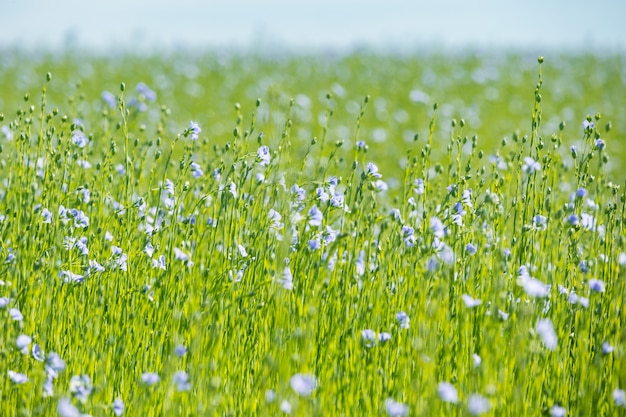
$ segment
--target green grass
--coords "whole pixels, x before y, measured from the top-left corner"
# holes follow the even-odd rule
[[[126,416],[245,415],[364,415],[558,415],[561,406],[572,416],[619,416],[626,411],[614,398],[626,385],[624,306],[626,292],[624,159],[626,126],[622,56],[549,56],[543,64],[523,55],[374,55],[266,57],[210,54],[139,58],[82,56],[36,57],[5,50],[0,68],[0,171],[3,180],[0,190],[0,298],[0,415],[41,416],[72,415],[71,406],[93,416],[114,415],[113,400],[122,399]],[[33,352],[37,346],[67,363],[55,379]],[[444,402],[442,381],[454,385],[459,401]],[[113,108],[101,98],[103,90],[113,93]],[[149,386],[147,373],[156,373],[160,380]],[[44,393],[46,379],[53,383],[54,393]],[[269,163],[259,150],[269,148]],[[397,320],[403,311],[411,322]],[[89,380],[78,388],[81,374]]]

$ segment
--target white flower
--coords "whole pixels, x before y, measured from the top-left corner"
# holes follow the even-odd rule
[[[292,410],[292,406],[291,405],[287,400],[283,400],[280,406],[280,410],[284,413],[286,414],[290,414]]]
[[[59,399],[57,406],[57,411],[60,417],[82,417],[82,414],[80,412],[72,403],[68,398],[62,397],[64,398]]]
[[[521,285],[528,296],[538,298],[544,298],[549,296],[550,289],[550,285],[545,284],[541,281],[531,277],[531,278],[520,278]]]
[[[46,378],[46,380],[43,385],[43,397],[45,398],[54,396],[54,390],[53,377],[49,375]]]
[[[295,201],[296,203],[300,203],[305,199],[306,195],[306,191],[305,189],[300,187],[296,184],[294,184],[291,188],[290,190],[295,197]]]
[[[59,277],[63,282],[68,283],[73,282],[71,283],[76,283],[83,282],[86,278],[82,275],[76,274],[70,271],[59,271]]]
[[[488,399],[478,394],[473,394],[469,397],[467,406],[470,413],[471,414],[476,416],[477,415],[483,414],[487,412],[491,409],[491,404]]]
[[[473,308],[479,306],[483,302],[479,299],[475,299],[471,297],[471,296],[467,294],[463,294],[462,297],[464,303],[466,307],[471,308]]]
[[[527,295],[531,297],[538,298],[544,298],[549,296],[551,286],[544,283],[543,282],[532,277],[528,271],[528,269],[525,265],[521,265],[518,271],[518,285],[522,286]]]
[[[89,203],[90,201],[91,194],[89,189],[86,188],[82,188],[78,190],[82,195],[84,204],[85,203]]]
[[[272,403],[276,398],[276,393],[274,390],[270,389],[267,389],[265,393],[266,400],[268,403]]]
[[[330,205],[335,208],[340,208],[345,206],[345,197],[343,194],[335,192],[331,198],[330,199]]]
[[[89,272],[87,273],[96,272],[104,272],[105,270],[105,268],[95,260],[89,260]]]
[[[44,353],[39,344],[36,343],[32,345],[32,355],[34,359],[42,363],[45,359]]]
[[[367,164],[366,171],[366,175],[376,178],[380,178],[383,176],[379,172],[378,168],[375,164],[371,162]]]
[[[290,385],[293,390],[298,394],[302,396],[307,396],[311,394],[315,389],[317,385],[317,381],[315,376],[306,374],[296,374],[291,377],[290,381]]]
[[[0,133],[1,131],[7,141],[11,141],[13,138],[13,134],[8,126],[4,125],[0,128]]]
[[[89,142],[88,138],[86,136],[82,131],[78,130],[74,130],[72,133],[72,143],[78,147],[80,148],[84,148]]]
[[[176,260],[181,260],[179,261],[185,262],[189,260],[189,255],[184,252],[180,249],[176,247],[174,247],[174,256]]]
[[[154,248],[152,244],[149,241],[144,248],[144,252],[151,258],[152,257],[154,252]]]
[[[177,371],[173,376],[173,382],[176,386],[176,390],[180,392],[187,391],[191,390],[191,383],[189,382],[189,378],[188,374],[184,371]]]
[[[419,195],[424,194],[425,190],[424,181],[422,178],[419,178],[415,180],[414,185],[415,185],[414,192]]]
[[[279,283],[283,286],[284,289],[291,290],[293,289],[293,277],[290,269],[289,266],[286,266],[283,271],[282,277],[283,278],[279,279]]]
[[[60,372],[64,371],[66,365],[64,361],[60,357],[56,352],[50,352],[46,359],[45,369],[48,375],[53,378],[57,378]]]
[[[361,250],[357,259],[355,263],[356,263],[356,272],[359,276],[363,276],[365,272],[365,251]]]
[[[15,308],[11,308],[9,311],[9,314],[13,321],[22,321],[24,317],[23,316],[19,309]]]
[[[524,164],[522,167],[523,172],[530,174],[541,170],[541,164],[530,157],[524,157]]]
[[[600,232],[602,226],[598,227],[598,223],[596,218],[593,216],[587,213],[581,213],[580,218],[580,223],[581,227],[587,230],[592,231],[596,231],[596,230]]]
[[[78,166],[84,169],[88,169],[92,168],[92,166],[90,162],[86,160],[77,160],[76,162]]]
[[[466,214],[466,212],[463,207],[463,204],[460,202],[456,202],[452,207],[450,217],[454,223],[458,226],[463,226],[463,218]]]
[[[60,205],[58,211],[58,215],[61,221],[65,224],[69,221],[70,210],[65,208],[63,205]]]
[[[605,292],[605,285],[604,281],[596,279],[590,279],[588,283],[589,287],[592,292]]]
[[[193,121],[190,121],[189,127],[188,129],[192,140],[197,140],[201,131],[201,129],[198,123]]]
[[[323,187],[319,187],[317,188],[316,189],[316,196],[319,201],[323,203],[324,202],[328,201],[330,198],[329,194],[325,191]]]
[[[437,217],[431,217],[430,220],[430,227],[433,233],[436,238],[441,239],[445,236],[446,232],[446,230],[441,220]]]
[[[455,255],[453,249],[449,246],[443,242],[437,242],[436,238],[433,243],[436,243],[437,257],[447,264],[452,264],[455,260]]]
[[[374,330],[370,329],[366,329],[361,332],[361,337],[363,342],[366,347],[371,347],[375,345],[377,340],[376,333]]]
[[[84,374],[79,376],[75,375],[71,378],[70,383],[70,391],[74,396],[77,400],[84,404],[87,400],[93,389],[90,377]]]
[[[83,211],[76,209],[72,209],[71,208],[70,213],[74,218],[74,227],[79,228],[84,228],[89,226],[89,218],[85,215]]]
[[[322,224],[323,218],[323,214],[319,209],[317,206],[314,206],[309,210],[308,215],[309,221],[308,221],[311,226],[321,226]]]
[[[82,255],[86,257],[89,253],[89,250],[87,246],[87,238],[83,236],[84,237],[82,237],[75,241],[74,246],[75,247],[80,250]]]
[[[458,398],[458,393],[455,387],[451,384],[447,382],[441,382],[438,386],[438,394],[442,401],[450,403],[458,403],[459,399]]]
[[[553,417],[565,417],[567,413],[567,409],[558,405],[554,405],[551,409],[550,411],[550,415]]]
[[[166,259],[164,255],[160,255],[157,259],[152,259],[152,268],[158,268],[162,270],[167,270],[166,263]]]
[[[170,179],[166,179],[163,185],[163,192],[169,196],[174,195],[175,191],[175,187],[174,183]]]
[[[237,199],[238,195],[237,188],[236,184],[234,182],[231,182],[230,186],[229,184],[229,191],[233,197],[233,198]]]
[[[283,223],[281,223],[282,217],[279,212],[271,208],[268,212],[268,219],[270,223],[270,227],[274,229],[279,229],[283,227]]]
[[[190,163],[190,167],[193,178],[199,178],[203,176],[204,174],[204,172],[199,164],[195,162]]]
[[[408,315],[405,312],[401,311],[396,314],[396,320],[399,322],[400,328],[408,329],[410,326],[410,319]]]
[[[468,190],[464,190],[462,196],[462,203],[471,208],[473,208],[473,205],[471,200],[472,194],[472,190],[470,189],[466,189]]]
[[[246,250],[244,246],[240,244],[237,244],[237,246],[239,253],[242,256],[240,257],[246,258],[248,255]]]
[[[533,227],[538,230],[546,230],[547,226],[547,219],[545,216],[541,215],[535,215],[533,218]]]
[[[557,336],[552,323],[550,319],[542,319],[537,322],[535,327],[536,331],[540,336],[544,344],[548,349],[553,351],[557,349],[558,343]]]
[[[398,402],[391,398],[387,398],[385,401],[385,408],[387,413],[389,417],[404,417],[409,415],[409,409],[408,405]]]
[[[388,186],[386,182],[382,180],[377,180],[374,182],[374,186],[377,191],[382,192],[386,191],[388,190]]]
[[[42,221],[44,224],[48,224],[52,222],[53,214],[46,208],[44,208],[41,212]]]
[[[466,251],[468,254],[473,256],[474,255],[477,253],[477,249],[476,248],[473,244],[469,243],[466,246]]]
[[[177,345],[174,350],[174,353],[179,357],[183,357],[188,351],[186,346],[181,344],[182,345]]]
[[[326,244],[328,244],[334,242],[339,234],[339,231],[333,229],[329,226],[326,226],[326,230],[324,234],[324,240]]]
[[[383,344],[390,340],[391,338],[391,334],[387,332],[381,332],[378,336],[378,340]]]
[[[33,339],[29,336],[23,334],[19,336],[18,335],[16,342],[17,346],[20,350],[22,354],[28,354],[29,352],[29,346]]]
[[[119,254],[121,255],[115,255],[114,253],[114,259],[115,263],[114,265],[114,269],[118,267],[119,267],[119,269],[123,271],[127,271],[127,264],[128,258],[126,254],[124,253]]]
[[[482,362],[482,358],[479,355],[474,353],[472,356],[473,356],[473,361],[474,367],[478,367],[480,366]]]
[[[12,381],[13,383],[18,384],[23,384],[29,381],[26,375],[9,370],[8,373],[9,377]]]
[[[602,343],[602,352],[607,355],[613,352],[615,348],[606,341]]]
[[[269,147],[264,145],[264,146],[259,147],[258,151],[257,152],[257,159],[259,160],[259,164],[263,166],[266,166],[270,164],[270,152]]]
[[[626,408],[626,394],[624,390],[617,388],[613,391],[612,395],[614,403],[618,406],[622,406]]]
[[[112,405],[112,409],[114,414],[118,417],[122,416],[125,407],[124,403],[120,398],[116,398],[113,402]]]
[[[145,372],[147,373],[143,373],[141,378],[143,383],[149,386],[151,386],[159,382],[161,380],[160,379],[159,375],[153,372]]]
[[[244,268],[243,268],[236,271],[232,270],[232,269],[228,271],[229,276],[229,280],[232,282],[241,282],[244,272]]]

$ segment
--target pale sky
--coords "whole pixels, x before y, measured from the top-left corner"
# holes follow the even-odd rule
[[[73,0],[0,0],[0,47],[12,46],[53,48],[65,45],[71,41],[74,45],[97,50],[116,48],[135,51],[183,46],[194,47],[219,47],[279,44],[295,48],[344,48],[357,45],[392,46],[432,45],[445,47],[484,46],[535,48],[539,47],[626,50],[626,30],[622,29],[626,15],[626,0],[471,0],[386,0],[382,1],[366,0],[264,0],[183,0],[173,1],[151,0],[117,0],[95,1]]]

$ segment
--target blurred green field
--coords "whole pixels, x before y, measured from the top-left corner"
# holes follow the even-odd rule
[[[69,118],[94,119],[104,106],[100,96],[103,91],[116,92],[121,81],[129,87],[128,97],[138,96],[133,87],[142,82],[157,93],[156,102],[148,104],[146,113],[137,115],[134,121],[147,125],[146,136],[157,136],[155,125],[162,104],[172,111],[169,123],[164,127],[169,134],[180,131],[186,120],[198,120],[210,143],[221,145],[230,140],[238,116],[234,106],[239,102],[243,117],[248,118],[258,97],[263,101],[257,116],[259,127],[270,140],[279,135],[287,118],[293,121],[292,138],[295,142],[294,152],[302,152],[313,137],[322,137],[327,108],[334,111],[328,125],[328,141],[344,141],[343,150],[350,156],[353,146],[355,120],[364,97],[369,94],[371,100],[362,119],[360,136],[375,154],[382,168],[398,179],[405,152],[417,133],[422,139],[427,136],[434,102],[439,104],[434,149],[443,151],[452,132],[451,121],[465,119],[464,136],[477,135],[480,147],[486,150],[498,146],[503,138],[511,139],[516,132],[521,137],[530,133],[532,108],[538,68],[536,57],[521,53],[471,52],[445,55],[432,53],[401,56],[370,53],[301,55],[279,54],[275,56],[235,53],[166,53],[162,56],[93,56],[68,53],[58,55],[30,55],[18,52],[4,52],[0,65],[0,110],[9,116],[21,105],[24,93],[38,96],[47,72],[53,72],[55,79],[48,92],[48,105],[63,108]],[[582,122],[586,115],[602,114],[602,126],[611,123],[611,133],[606,135],[613,158],[608,167],[621,171],[626,152],[626,112],[626,57],[619,55],[559,54],[547,57],[543,69],[542,105],[543,113],[541,133],[545,141],[565,123],[563,135],[567,143],[579,144],[583,137]]]

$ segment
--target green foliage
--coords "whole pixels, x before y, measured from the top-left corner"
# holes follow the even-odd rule
[[[615,397],[626,385],[624,310],[626,267],[624,169],[612,160],[626,154],[620,140],[626,132],[620,57],[567,56],[538,63],[521,55],[399,56],[372,55],[276,57],[221,55],[150,57],[31,57],[4,51],[0,73],[0,177],[0,327],[0,400],[2,415],[57,416],[74,407],[93,416],[113,415],[116,397],[125,403],[125,415],[278,415],[290,408],[292,415],[407,415],[456,415],[481,414],[479,402],[488,401],[486,415],[558,415],[555,407],[564,407],[569,415],[612,416],[624,411]],[[459,401],[443,402],[442,381],[453,384]],[[52,351],[65,361],[66,368],[50,372]]]

